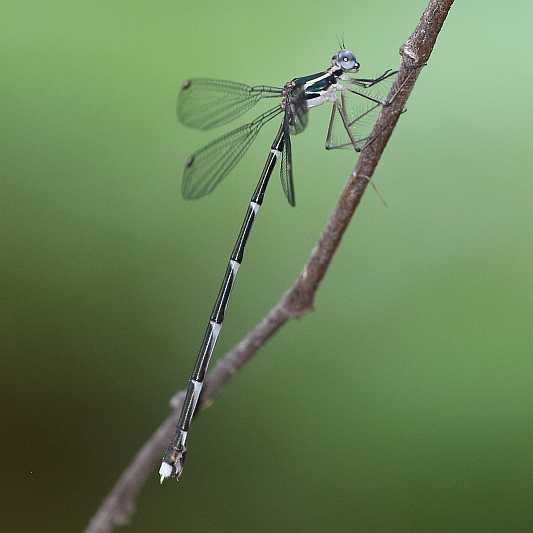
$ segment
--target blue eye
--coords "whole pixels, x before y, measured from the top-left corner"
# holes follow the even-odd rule
[[[337,53],[335,64],[344,71],[348,71],[357,70],[359,66],[354,54],[348,50],[342,50]]]

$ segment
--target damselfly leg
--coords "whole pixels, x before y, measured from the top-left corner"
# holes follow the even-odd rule
[[[372,141],[370,134],[381,108],[392,103],[397,93],[390,95],[390,91],[396,79],[397,71],[386,70],[380,77],[372,79],[363,79],[357,78],[342,82],[344,89],[333,105],[326,137],[325,148],[329,150],[344,148],[352,148],[359,153],[365,145]]]

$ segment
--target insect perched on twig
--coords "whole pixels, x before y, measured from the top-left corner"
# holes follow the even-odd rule
[[[380,77],[367,79],[350,76],[359,70],[360,65],[352,51],[343,48],[332,56],[330,67],[319,73],[293,79],[281,87],[260,85],[253,86],[227,81],[208,79],[193,79],[184,81],[178,100],[178,118],[184,125],[201,130],[206,130],[226,124],[240,116],[264,99],[278,99],[277,104],[248,123],[220,137],[194,153],[186,162],[182,185],[182,195],[188,199],[199,198],[211,192],[237,164],[252,144],[263,126],[280,115],[282,120],[246,212],[242,226],[232,252],[214,307],[212,311],[189,383],[178,421],[175,436],[166,451],[159,472],[162,483],[166,477],[180,477],[186,456],[186,441],[189,429],[202,389],[206,373],[221,327],[231,291],[243,257],[246,243],[263,200],[269,180],[277,161],[281,158],[280,173],[283,190],[290,205],[295,206],[291,140],[291,136],[300,133],[307,127],[309,110],[328,102],[333,104],[325,144],[326,149],[349,148],[359,152],[373,140],[369,135],[381,107],[390,104],[395,96],[385,100],[396,77],[397,71],[386,70]]]

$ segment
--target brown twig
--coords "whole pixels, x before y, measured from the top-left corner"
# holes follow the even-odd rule
[[[205,407],[228,380],[241,367],[291,318],[300,316],[312,310],[314,297],[370,180],[409,96],[422,67],[428,60],[453,0],[430,0],[415,30],[400,49],[401,62],[397,79],[391,93],[396,95],[391,104],[383,108],[372,133],[374,140],[361,153],[356,166],[347,183],[325,228],[302,271],[292,286],[260,322],[231,350],[223,357],[209,374],[199,407]],[[90,522],[85,533],[109,533],[117,525],[126,523],[134,510],[136,498],[149,475],[156,479],[155,469],[163,450],[174,432],[176,413],[184,397],[184,391],[179,391],[170,402],[174,410],[143,446],[123,473]]]

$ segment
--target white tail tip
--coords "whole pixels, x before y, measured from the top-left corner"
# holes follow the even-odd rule
[[[161,464],[159,471],[160,477],[160,483],[162,484],[165,479],[171,476],[173,469],[172,465],[169,464],[164,461]]]

